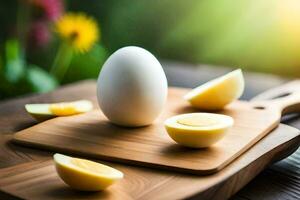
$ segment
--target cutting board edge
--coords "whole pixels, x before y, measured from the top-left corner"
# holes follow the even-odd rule
[[[14,143],[22,145],[28,147],[33,147],[44,150],[48,150],[54,153],[58,152],[76,156],[102,160],[107,161],[132,165],[144,167],[148,167],[165,170],[196,175],[202,176],[214,174],[220,171],[240,156],[251,148],[258,142],[263,138],[267,136],[270,132],[278,127],[278,124],[274,123],[274,127],[270,127],[270,130],[266,130],[266,132],[251,143],[246,146],[239,152],[230,159],[220,164],[217,164],[206,169],[200,168],[202,169],[192,168],[184,168],[173,166],[141,161],[132,159],[128,159],[121,157],[115,157],[102,155],[91,153],[83,153],[79,150],[69,149],[65,147],[52,147],[51,145],[36,143],[33,141],[27,140],[22,137],[22,131],[18,132],[14,135],[12,140]]]
[[[25,140],[18,138],[13,138],[12,141],[13,143],[21,145],[25,147],[31,147],[46,151],[49,151],[53,153],[61,153],[69,155],[92,159],[98,159],[100,160],[113,162],[122,164],[126,164],[135,166],[153,168],[153,169],[170,171],[196,175],[202,176],[205,175],[210,175],[216,173],[220,171],[217,167],[205,170],[189,169],[182,168],[174,166],[158,164],[156,164],[145,162],[137,161],[130,159],[125,159],[121,157],[113,157],[95,154],[88,153],[88,154],[76,150],[72,150],[60,147],[52,147],[50,144],[49,146],[45,144],[38,144],[31,141]],[[229,165],[232,161],[228,163]],[[224,168],[223,166],[221,169]],[[227,166],[226,164],[225,167]],[[169,169],[172,168],[171,170]]]

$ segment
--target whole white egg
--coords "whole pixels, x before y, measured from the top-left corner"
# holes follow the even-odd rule
[[[128,46],[120,49],[113,53],[104,64],[98,78],[97,87],[97,96],[99,105],[104,114],[111,122],[119,125],[132,127],[137,126],[143,126],[151,124],[161,112],[166,102],[168,89],[167,80],[162,67],[158,60],[148,51],[142,48],[133,46]]]

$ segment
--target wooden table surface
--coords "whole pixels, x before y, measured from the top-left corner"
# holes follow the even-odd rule
[[[24,103],[32,102],[41,102],[63,100],[72,100],[72,95],[64,95],[64,90],[60,89],[54,94],[38,95],[28,96],[0,102],[0,168],[6,167],[35,160],[39,160],[43,157],[49,155],[47,152],[20,147],[8,142],[11,138],[13,132],[20,130],[33,124],[34,122],[25,112],[23,108]],[[243,189],[235,195],[232,199],[242,199],[246,200],[253,199],[300,199],[300,149],[297,152],[285,159],[276,163],[269,167],[260,174]],[[180,63],[165,62],[163,63],[170,85],[174,86],[189,87],[194,87],[206,81],[225,73],[231,69],[221,67],[219,68],[211,68],[205,65],[197,66],[192,66]],[[287,81],[286,80],[275,76],[265,75],[245,72],[246,84],[246,90],[243,99],[249,99],[265,90],[279,85]],[[288,116],[284,118],[283,122],[300,129],[300,117],[298,121],[297,116]],[[14,198],[4,193],[0,193],[0,199],[12,199]]]

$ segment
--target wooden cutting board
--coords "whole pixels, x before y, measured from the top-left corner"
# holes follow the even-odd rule
[[[125,174],[124,179],[102,192],[78,192],[73,190],[63,183],[56,173],[52,160],[40,161],[35,161],[18,165],[0,170],[0,190],[10,195],[5,199],[11,199],[10,196],[18,197],[22,199],[41,199],[45,200],[52,199],[82,199],[86,200],[95,199],[120,199],[124,200],[139,199],[153,199],[157,200],[164,199],[187,199],[185,198],[208,200],[208,199],[221,200],[227,199],[235,193],[245,185],[270,163],[287,156],[297,149],[300,144],[300,132],[296,129],[282,124],[261,140],[250,149],[219,172],[211,175],[199,177],[199,176],[164,171],[125,165],[114,163],[105,163],[120,170]]]
[[[158,119],[150,126],[139,128],[127,128],[116,126],[110,123],[98,109],[85,114],[67,117],[60,117],[46,121],[27,129],[21,131],[15,134],[14,141],[23,144],[47,149],[59,152],[75,154],[88,157],[121,162],[178,171],[192,173],[201,175],[214,173],[223,168],[248,149],[278,125],[282,112],[287,113],[287,112],[298,111],[300,99],[300,82],[293,82],[281,88],[273,90],[261,96],[265,99],[267,95],[271,100],[257,100],[253,102],[247,102],[237,101],[231,104],[220,113],[232,116],[235,121],[234,126],[222,140],[211,147],[199,150],[186,148],[180,146],[174,143],[168,136],[163,125],[164,120],[173,115],[200,111],[190,107],[181,97],[189,90],[177,88],[170,88],[168,101],[164,111]]]

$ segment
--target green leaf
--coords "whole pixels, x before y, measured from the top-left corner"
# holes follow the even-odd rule
[[[31,86],[33,91],[41,93],[48,92],[54,89],[58,86],[58,84],[57,80],[46,71],[39,67],[34,65],[30,65],[28,69],[26,78],[29,83]]]
[[[22,61],[18,60],[10,60],[12,61],[8,61],[6,65],[6,69],[5,71],[6,77],[10,82],[15,83],[20,80],[24,72],[24,65]]]
[[[21,55],[21,51],[20,49],[19,42],[16,40],[10,39],[12,40],[7,40],[5,44],[5,59],[6,57],[5,73],[6,79],[11,82],[14,83],[18,82],[22,77],[24,75],[25,69],[25,64],[23,59]]]
[[[93,79],[97,78],[101,68],[106,59],[108,54],[106,50],[102,45],[96,44],[89,52],[82,54],[74,54],[74,55],[67,73],[65,77],[64,78],[63,83],[67,83],[76,81],[84,79]]]
[[[4,76],[4,68],[3,59],[0,53],[0,79],[1,77],[0,81],[1,83],[2,79],[6,78]]]
[[[5,44],[5,55],[7,60],[13,60],[18,59],[20,55],[19,56],[20,52],[20,49],[18,41],[14,39],[9,39],[11,40],[7,40]]]

